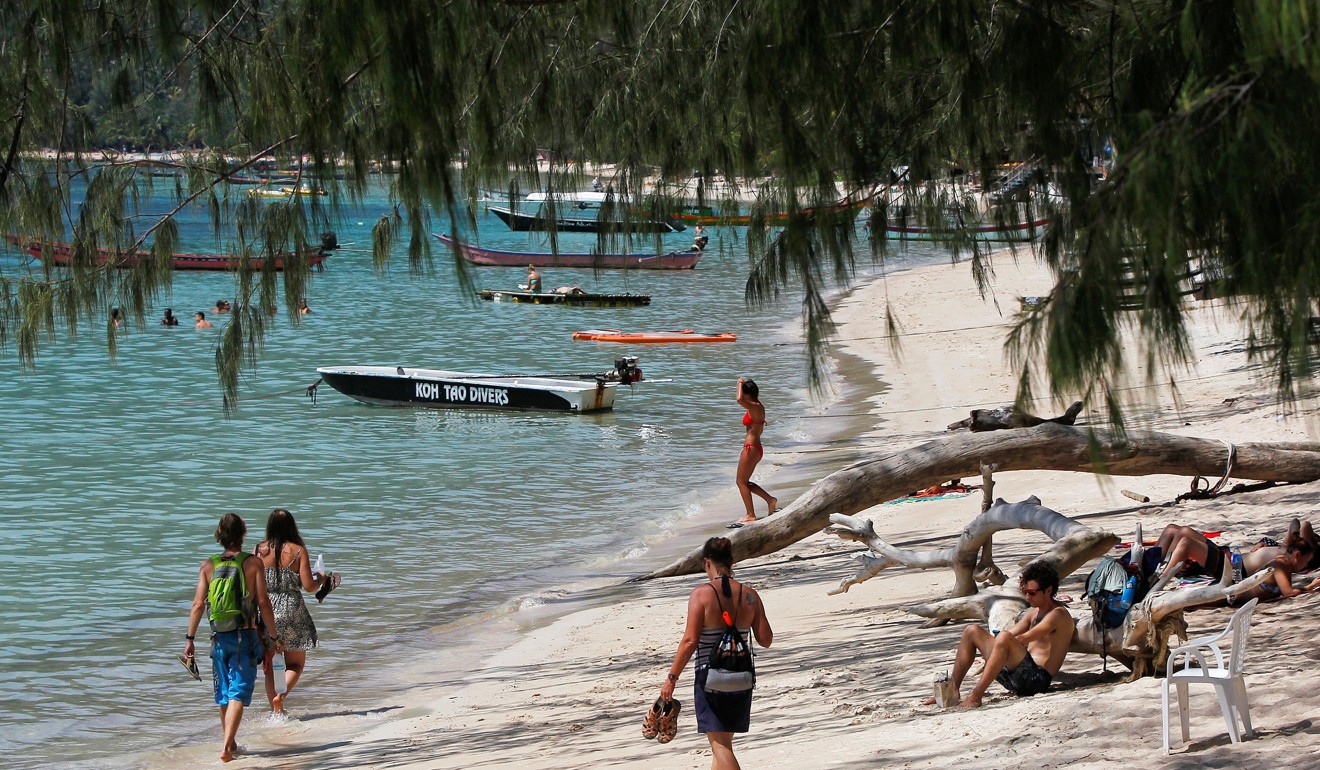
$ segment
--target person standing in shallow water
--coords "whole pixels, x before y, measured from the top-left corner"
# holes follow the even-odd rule
[[[773,633],[758,592],[732,578],[732,544],[727,538],[716,537],[708,539],[703,548],[703,565],[709,581],[692,590],[689,597],[685,630],[673,662],[661,687],[660,698],[666,702],[672,700],[677,681],[695,652],[697,658],[695,683],[693,693],[698,730],[707,736],[712,752],[712,770],[739,770],[740,766],[734,753],[732,744],[734,733],[748,733],[753,689],[740,692],[707,692],[704,688],[709,656],[725,629],[725,614],[744,637],[751,633],[762,648],[771,647]]]
[[[761,438],[766,422],[765,410],[759,399],[759,386],[750,378],[738,378],[737,401],[746,411],[742,421],[746,429],[743,447],[738,461],[736,481],[745,509],[745,516],[730,527],[734,528],[756,521],[753,494],[760,497],[768,503],[768,515],[778,510],[778,500],[759,485],[751,481],[751,476],[763,455]]]
[[[268,651],[264,659],[265,689],[274,714],[285,714],[284,703],[305,670],[307,651],[317,645],[318,639],[316,627],[301,595],[301,591],[316,592],[330,575],[313,575],[308,552],[293,516],[287,509],[276,508],[268,518],[264,540],[253,551],[262,563],[275,618],[275,629],[285,651],[287,691],[282,695],[276,693],[271,664],[273,653]]]

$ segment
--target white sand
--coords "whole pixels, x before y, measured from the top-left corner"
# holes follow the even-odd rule
[[[1071,656],[1050,693],[1018,700],[994,685],[980,711],[941,711],[916,705],[930,691],[933,673],[949,667],[962,624],[926,630],[902,606],[942,595],[952,583],[947,572],[893,569],[839,597],[826,593],[852,571],[855,545],[819,534],[780,553],[737,566],[739,576],[761,589],[775,633],[775,645],[761,656],[751,732],[734,743],[746,768],[1105,768],[1118,761],[1145,767],[1316,767],[1320,745],[1317,631],[1320,597],[1312,595],[1260,607],[1248,657],[1251,713],[1258,737],[1231,747],[1210,692],[1192,692],[1191,744],[1167,759],[1160,752],[1159,680],[1150,678],[1124,685],[1114,663],[1104,678],[1098,658]],[[690,666],[676,691],[684,706],[677,739],[666,746],[642,739],[639,724],[657,692],[681,634],[686,594],[698,577],[642,585],[614,606],[588,609],[520,634],[465,679],[430,683],[408,695],[396,717],[375,723],[361,717],[324,717],[243,738],[250,752],[242,766],[280,767],[503,768],[706,768],[710,762],[706,740],[694,731]],[[868,407],[886,418],[882,428],[856,443],[873,449],[909,446],[936,437],[971,409],[1011,403],[1015,378],[1000,352],[1005,329],[1020,295],[1045,294],[1050,280],[1042,269],[1000,258],[991,300],[980,299],[966,267],[937,266],[900,274],[858,289],[840,307],[840,349],[871,362],[888,387]],[[1086,522],[1126,536],[1139,517],[1151,535],[1171,521],[1224,530],[1226,543],[1281,532],[1289,516],[1314,516],[1319,483],[1160,507],[1188,487],[1187,478],[1153,477],[1101,480],[1089,475],[1035,472],[999,475],[995,494],[1014,501],[1033,494],[1064,514],[1102,514]],[[1199,310],[1195,341],[1201,353],[1199,369],[1179,382],[1185,410],[1133,408],[1155,429],[1240,442],[1309,439],[1305,418],[1273,407],[1268,384],[1253,381],[1239,349],[1241,334],[1219,304]],[[979,496],[882,506],[864,513],[892,543],[937,537],[945,545],[979,509]],[[1026,534],[996,539],[996,556],[1006,566],[1040,551],[1042,538]],[[899,308],[905,334],[900,362],[880,335],[885,301]],[[1205,610],[1186,616],[1193,635],[1223,628],[1228,610]],[[1142,512],[1118,492],[1125,487],[1149,495],[1154,502]],[[1063,592],[1080,597],[1084,572],[1065,580]],[[210,756],[211,746],[181,753],[180,760]],[[1053,414],[1062,408],[1044,404],[1036,412]]]

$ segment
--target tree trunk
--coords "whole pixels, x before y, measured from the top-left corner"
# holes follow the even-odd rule
[[[1063,425],[1073,425],[1083,406],[1083,402],[1079,401],[1071,405],[1063,415],[1053,418],[1043,418],[1017,410],[1011,406],[994,409],[980,409],[972,410],[970,418],[948,425],[948,430],[957,430],[967,428],[974,432],[980,432],[1038,426],[1043,423],[1055,423]]]
[[[853,514],[947,479],[979,476],[982,464],[996,464],[1001,472],[1020,470],[1060,470],[1126,476],[1161,474],[1216,477],[1223,476],[1229,451],[1221,441],[1153,432],[1130,432],[1124,440],[1107,433],[1048,423],[1032,428],[986,433],[970,433],[941,438],[906,450],[855,463],[820,480],[781,513],[729,533],[735,562],[774,552],[822,530],[833,513]],[[1250,443],[1237,446],[1231,475],[1235,478],[1264,481],[1305,482],[1320,479],[1320,442],[1292,443]],[[638,580],[701,572],[700,547],[684,557]]]

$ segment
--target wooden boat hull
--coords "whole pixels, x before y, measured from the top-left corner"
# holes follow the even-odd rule
[[[243,260],[233,255],[214,255],[181,253],[171,256],[171,269],[183,271],[237,271]],[[25,248],[33,258],[60,267],[70,266],[73,259],[73,248],[68,244],[32,242]],[[96,265],[112,265],[117,268],[128,269],[134,267],[142,261],[153,258],[153,253],[144,251],[124,252],[102,249],[96,255]],[[319,250],[305,255],[309,266],[320,266],[329,256],[328,250]],[[262,270],[266,264],[264,258],[256,257],[247,260],[253,270]],[[282,271],[285,266],[283,257],[276,257],[274,270]]]
[[[686,225],[725,226],[748,226],[753,218],[747,214],[722,214],[705,207],[699,208],[693,207],[675,214],[674,218]],[[829,207],[829,211],[855,214],[868,204],[869,200],[864,199],[859,201],[844,203]],[[780,212],[763,215],[764,222],[768,225],[784,225],[791,219],[788,213]],[[810,209],[803,212],[803,217],[810,217],[814,212]]]
[[[886,237],[890,239],[928,241],[946,241],[968,239],[986,242],[1024,242],[1031,241],[1043,234],[1045,228],[1048,224],[1048,218],[1002,226],[994,224],[979,225],[961,228],[945,226],[931,227],[893,223],[885,225]]]
[[[394,407],[456,409],[534,411],[585,413],[613,409],[618,383],[538,377],[507,377],[459,372],[389,366],[318,367],[318,373],[326,383],[341,393],[363,403]]]
[[[555,230],[561,232],[620,232],[625,230],[636,233],[659,233],[676,232],[685,229],[684,225],[676,221],[665,221],[641,219],[631,219],[626,222],[609,220],[603,221],[596,218],[560,217],[553,220],[553,229],[550,219],[538,213],[516,211],[509,207],[497,206],[489,206],[488,210],[500,219],[513,231],[519,232]]]
[[[571,294],[548,292],[537,293],[522,291],[485,290],[477,292],[480,298],[488,301],[530,304],[551,304],[573,306],[618,307],[649,306],[651,299],[650,295],[624,294],[595,294],[591,293]]]
[[[736,335],[731,333],[703,334],[688,330],[664,332],[648,332],[632,333],[611,329],[595,329],[573,332],[571,339],[632,344],[702,343],[729,342],[736,342]]]
[[[481,248],[465,243],[457,242],[447,235],[433,234],[437,239],[448,246],[457,245],[460,256],[469,263],[480,266],[525,267],[529,266],[558,268],[613,269],[693,269],[702,258],[702,252],[682,251],[658,255],[636,254],[603,254],[518,252]]]
[[[271,198],[277,199],[293,197],[319,197],[328,195],[325,191],[317,189],[283,187],[278,189],[273,189],[262,187],[249,189],[247,194],[252,197]]]

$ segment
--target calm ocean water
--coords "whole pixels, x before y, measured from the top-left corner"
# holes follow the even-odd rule
[[[255,543],[273,506],[290,507],[311,550],[344,576],[344,585],[320,606],[309,598],[321,638],[291,709],[329,703],[367,708],[385,688],[377,669],[404,651],[424,653],[444,641],[429,631],[514,602],[560,595],[555,587],[614,581],[647,566],[646,549],[679,523],[739,516],[732,485],[741,428],[733,387],[740,374],[757,377],[770,415],[764,471],[818,434],[810,423],[798,303],[791,291],[773,308],[748,309],[742,298],[748,267],[738,230],[715,231],[711,250],[695,272],[544,270],[547,287],[574,283],[590,290],[651,293],[650,308],[594,309],[477,303],[462,293],[447,254],[438,250],[435,272],[413,277],[401,255],[387,278],[374,273],[367,250],[369,225],[389,208],[382,193],[350,212],[337,230],[343,246],[313,278],[307,299],[314,312],[296,324],[281,310],[257,368],[243,379],[241,410],[233,420],[223,417],[213,361],[220,330],[193,330],[190,315],[234,294],[233,276],[179,273],[142,328],[122,329],[117,361],[109,363],[101,326],[43,347],[35,371],[23,373],[12,355],[1,364],[3,458],[0,469],[0,766],[123,766],[122,755],[212,740],[216,722],[205,660],[202,685],[188,679],[177,663],[198,564],[217,549],[211,536],[220,513],[242,513]],[[639,354],[647,377],[674,379],[621,393],[613,413],[581,416],[388,409],[358,404],[322,385],[315,405],[302,393],[321,365],[365,363],[508,372],[604,371],[623,353]],[[570,340],[573,329],[592,329],[736,331],[734,344],[627,347]],[[492,215],[480,216],[483,245],[540,249],[535,236],[509,233]],[[526,269],[481,268],[472,272],[478,288],[513,288]],[[171,330],[154,325],[165,305],[188,324]],[[588,247],[592,236],[562,236],[561,248]],[[0,257],[5,275],[24,269],[13,252]],[[666,236],[667,248],[687,247],[691,233]],[[259,685],[253,716],[266,712]]]

